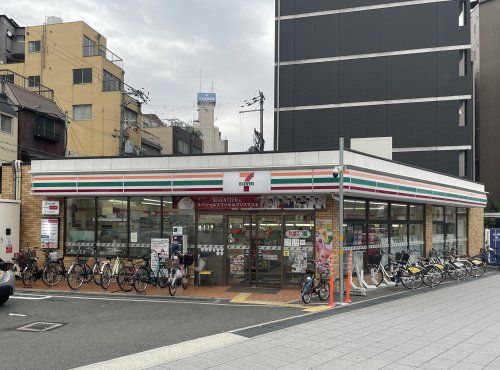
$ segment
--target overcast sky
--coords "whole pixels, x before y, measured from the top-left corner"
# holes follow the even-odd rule
[[[162,118],[178,118],[189,121],[198,116],[195,105],[196,95],[200,88],[200,67],[202,78],[202,91],[211,91],[212,82],[220,107],[216,111],[216,124],[228,140],[230,151],[246,150],[252,143],[253,127],[259,127],[259,113],[239,114],[239,103],[256,95],[260,88],[266,96],[264,129],[267,149],[272,149],[273,113],[274,13],[274,0],[95,0],[2,0],[0,4],[0,14],[5,13],[22,25],[42,25],[46,15],[60,16],[65,21],[85,21],[108,39],[108,48],[124,59],[125,79],[130,85],[150,91],[151,106],[143,106],[143,113],[155,113]]]

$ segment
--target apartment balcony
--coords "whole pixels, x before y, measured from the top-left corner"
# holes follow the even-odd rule
[[[96,56],[100,56],[105,58],[117,66],[121,69],[123,69],[123,60],[117,55],[105,47],[101,45],[83,45],[83,56],[85,57]]]
[[[159,137],[143,129],[141,131],[141,142],[145,144],[156,148],[160,150],[162,149],[162,148]]]
[[[20,87],[30,91],[50,100],[54,100],[54,91],[47,87],[29,79],[26,77],[16,73],[9,70],[0,70],[0,81],[12,84]]]
[[[34,126],[33,131],[34,136],[45,139],[55,142],[60,142],[60,134],[56,133],[52,130],[48,130],[42,127]]]

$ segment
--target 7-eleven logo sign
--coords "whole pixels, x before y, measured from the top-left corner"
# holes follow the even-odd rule
[[[244,192],[248,192],[250,191],[250,187],[255,185],[253,181],[251,180],[254,178],[255,174],[254,172],[242,172],[241,171],[240,176],[239,186],[242,187]]]

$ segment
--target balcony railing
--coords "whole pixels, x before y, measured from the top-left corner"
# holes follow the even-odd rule
[[[30,80],[28,78],[18,74],[9,70],[0,70],[0,81],[10,83],[14,85],[18,86],[35,93],[47,99],[54,100],[54,91],[45,86]]]
[[[59,142],[60,140],[60,134],[56,133],[52,130],[48,130],[42,127],[35,126],[33,129],[33,132],[35,136],[45,139],[55,142]]]
[[[105,47],[101,45],[83,45],[83,57],[97,56],[101,56],[105,58],[123,70],[123,60],[117,55]]]

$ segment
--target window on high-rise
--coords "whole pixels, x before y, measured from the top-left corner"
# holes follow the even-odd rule
[[[466,51],[464,50],[460,50],[459,53],[459,65],[458,63],[459,71],[459,76],[466,76],[467,71],[466,68]]]
[[[8,116],[4,115],[0,115],[0,130],[3,132],[12,133],[12,118]]]
[[[86,36],[83,36],[83,56],[85,57],[98,55],[98,50],[96,42],[92,40]]]
[[[122,81],[117,77],[105,70],[103,70],[103,90],[104,92],[115,91],[120,91],[121,89]]]
[[[458,111],[459,119],[459,127],[463,127],[466,126],[466,107],[467,105],[465,100],[461,101],[459,101],[459,107]]]
[[[466,22],[465,0],[459,0],[459,11],[458,24],[460,27],[465,26]]]
[[[465,177],[466,175],[466,152],[464,151],[460,151],[459,154],[459,176],[461,177]]]
[[[84,105],[73,105],[73,119],[74,121],[83,120],[92,120],[92,106],[91,104],[88,104]]]

